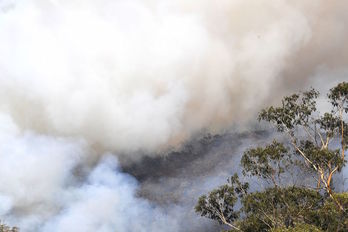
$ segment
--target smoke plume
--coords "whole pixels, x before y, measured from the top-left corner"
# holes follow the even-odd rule
[[[200,231],[211,228],[194,216],[192,210],[193,199],[189,202],[182,198],[193,198],[225,178],[227,166],[215,172],[207,172],[207,180],[197,179],[176,173],[169,177],[153,177],[154,181],[139,182],[121,169],[122,165],[137,177],[136,172],[128,167],[149,157],[153,160],[204,133],[222,133],[238,128],[248,128],[261,107],[275,102],[285,94],[312,86],[322,89],[347,78],[348,70],[348,28],[348,3],[338,0],[292,0],[223,0],[219,1],[203,0],[97,0],[0,0],[0,218],[27,231],[119,231]],[[173,180],[173,186],[180,182],[189,184],[181,189],[198,188],[189,193],[178,194],[178,199],[163,207],[154,196],[138,195],[149,187],[163,192],[171,186],[163,180]],[[186,167],[204,165],[198,158],[181,162]],[[199,187],[189,185],[198,180],[209,182]],[[181,222],[188,218],[192,221],[186,223]]]

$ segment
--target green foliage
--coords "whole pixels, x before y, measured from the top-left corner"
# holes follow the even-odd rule
[[[267,225],[267,230],[261,230],[266,231],[273,228],[284,227],[291,227],[295,225],[295,223],[305,223],[311,219],[311,218],[322,205],[323,201],[323,197],[316,191],[300,187],[291,186],[293,187],[281,188],[269,188],[261,192],[254,192],[242,199],[243,211],[246,216],[245,220],[249,220],[250,217],[254,224],[247,223],[246,225],[242,224],[241,228],[245,231],[252,231],[256,224],[258,228]]]
[[[323,207],[321,207],[317,213],[318,222],[317,224],[325,231],[329,231],[344,232],[348,231],[348,192],[343,192],[345,193],[339,193],[335,194],[336,198],[345,209],[345,211],[337,210],[337,206],[335,202],[331,199],[329,199],[324,203]]]
[[[262,120],[270,122],[276,125],[277,130],[280,132],[289,131],[293,130],[296,126],[300,125],[304,125],[308,124],[311,119],[310,117],[312,113],[316,111],[316,99],[320,93],[313,89],[310,90],[301,94],[294,94],[283,99],[281,107],[270,107],[261,111],[259,115],[259,120]]]
[[[244,183],[240,181],[238,176],[239,175],[235,174],[234,175],[230,177],[227,181],[232,187],[237,195],[241,198],[248,194],[249,187],[249,183]]]
[[[289,228],[285,228],[287,227],[272,229],[271,232],[323,232],[323,230],[322,230],[317,227],[313,225],[307,224],[297,224],[296,226]]]
[[[11,227],[7,225],[0,222],[0,232],[19,232],[19,229],[16,227]]]
[[[297,159],[302,161],[312,172],[316,173],[317,183],[317,187],[325,190],[334,199],[332,186],[331,185],[334,174],[341,171],[346,162],[344,155],[347,148],[348,132],[348,126],[344,119],[345,118],[343,114],[348,112],[348,83],[343,82],[331,89],[328,95],[328,99],[332,106],[331,111],[320,115],[316,107],[316,100],[320,93],[313,89],[309,91],[298,94],[294,94],[283,99],[281,106],[277,107],[272,106],[261,111],[258,119],[268,122],[289,138],[289,144],[293,153],[297,155]],[[341,145],[332,150],[333,145],[336,141],[340,141]],[[342,211],[343,207],[336,201]]]
[[[345,164],[345,159],[344,161],[341,157],[340,150],[336,149],[320,148],[313,143],[313,142],[306,140],[305,141],[301,141],[299,147],[307,156],[313,163],[313,166],[310,166],[311,168],[315,166],[323,168],[325,170],[329,170],[331,166],[332,167],[337,167],[337,171],[342,171],[341,170]]]
[[[210,192],[208,196],[204,195],[200,197],[197,204],[195,208],[196,212],[200,213],[200,215],[217,221],[221,224],[225,224],[233,227],[233,223],[239,216],[239,212],[234,210],[234,207],[237,201],[238,197],[241,197],[247,194],[248,188],[248,183],[241,183],[239,180],[238,175],[235,175],[228,179],[228,184],[220,186],[220,187]]]
[[[240,182],[236,174],[229,179],[227,184],[213,190],[209,195],[200,197],[195,211],[201,215],[217,221],[230,227],[233,231],[256,232],[292,232],[296,231],[309,232],[331,231],[342,232],[348,231],[348,193],[335,193],[331,185],[335,174],[341,172],[346,162],[345,157],[348,141],[348,127],[344,113],[348,113],[348,83],[344,82],[331,89],[328,95],[328,99],[332,106],[332,110],[321,115],[317,110],[316,100],[320,93],[313,89],[286,97],[281,102],[281,106],[277,107],[272,106],[261,111],[259,119],[270,123],[278,131],[289,137],[288,143],[281,143],[276,141],[264,147],[257,147],[245,151],[241,159],[241,165],[243,169],[243,175],[249,177],[256,177],[274,185],[261,191],[249,192],[249,184]],[[313,176],[312,183],[308,186],[299,185],[289,186],[281,182],[281,176],[289,174],[289,169],[305,168],[304,172]],[[241,205],[237,208],[236,203],[240,201]]]
[[[344,122],[343,117],[343,113],[348,113],[348,83],[346,82],[342,82],[335,87],[331,89],[328,95],[328,97],[333,107],[332,113],[336,115],[338,115],[340,122],[340,126],[342,137],[342,147],[343,149],[347,149],[348,139],[348,127],[347,123]]]
[[[347,82],[343,82],[341,83],[340,83],[335,87],[331,89],[328,95],[328,99],[329,98],[332,105],[338,110],[341,108],[342,109],[347,113],[348,113],[348,84]]]
[[[253,149],[247,150],[244,154],[241,159],[241,164],[243,168],[243,174],[250,176],[257,176],[262,178],[266,180],[271,180],[275,186],[279,184],[280,180],[280,175],[285,172],[285,171],[291,163],[291,160],[288,154],[288,149],[282,144],[275,141],[269,145],[264,148],[260,147]]]
[[[196,206],[195,210],[201,214],[201,216],[207,217],[211,219],[215,220],[222,224],[231,223],[239,216],[237,212],[234,211],[234,206],[237,200],[237,196],[233,187],[228,185],[223,185],[209,193],[209,196],[204,195],[200,197]]]

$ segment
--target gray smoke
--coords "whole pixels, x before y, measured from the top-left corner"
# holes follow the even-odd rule
[[[175,219],[169,219],[165,212],[145,200],[136,197],[137,181],[132,177],[119,171],[117,159],[106,153],[101,161],[94,167],[89,170],[79,171],[86,174],[81,181],[75,177],[74,172],[78,165],[82,165],[87,155],[86,144],[82,141],[39,135],[27,131],[21,132],[8,117],[1,115],[0,120],[0,161],[1,165],[0,174],[0,199],[1,203],[0,212],[2,220],[20,227],[22,231],[85,231],[133,231],[178,231]]]
[[[210,152],[195,149],[187,151],[187,159],[169,152],[184,149],[183,143],[193,141],[203,133],[224,133],[234,129],[247,130],[261,107],[276,102],[280,96],[312,85],[321,89],[347,78],[348,46],[345,42],[347,36],[348,4],[339,0],[328,1],[242,0],[201,1],[187,0],[98,0],[0,0],[0,218],[27,231],[200,231],[215,227],[194,215],[192,207],[197,196],[222,182],[234,169],[238,170],[236,157],[251,140],[234,144],[232,137]],[[159,156],[171,154],[173,162],[161,164]],[[156,161],[164,166],[165,173],[153,172],[151,168],[156,169]],[[123,172],[119,166],[140,180]],[[147,189],[158,189],[157,195]],[[176,162],[173,168],[165,168]],[[166,197],[169,192],[175,194]]]

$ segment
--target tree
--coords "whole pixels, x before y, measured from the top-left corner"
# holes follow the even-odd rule
[[[241,162],[243,169],[243,174],[246,176],[256,176],[262,178],[267,181],[270,180],[276,188],[281,183],[280,177],[285,171],[292,163],[291,158],[289,155],[288,150],[284,145],[274,140],[273,143],[265,147],[260,147],[246,151],[242,157]]]
[[[333,199],[328,199],[320,209],[319,208],[318,216],[317,221],[318,219],[318,225],[325,231],[331,231],[344,232],[348,231],[348,192],[344,192],[346,193],[337,193],[336,192],[335,197],[345,209],[345,211],[338,211],[337,208],[336,203],[331,200]]]
[[[0,232],[19,232],[19,229],[16,227],[11,227],[5,224],[0,221]]]
[[[331,185],[333,175],[337,172],[341,171],[345,163],[344,153],[347,148],[346,141],[348,138],[347,130],[348,126],[344,119],[344,113],[348,113],[348,83],[344,82],[329,90],[328,98],[332,106],[331,111],[320,115],[316,106],[316,100],[320,93],[313,89],[304,93],[296,94],[283,98],[281,107],[270,107],[261,111],[258,119],[270,122],[280,132],[288,136],[290,144],[296,154],[302,157],[305,164],[313,171],[317,173],[317,188],[322,186],[332,199],[337,203],[341,210],[344,208],[334,199],[333,192]],[[333,149],[329,146],[336,140],[341,140],[341,147],[337,149]]]
[[[323,232],[322,230],[317,227],[313,225],[305,224],[299,224],[294,227],[290,228],[282,228],[272,229],[271,232]]]
[[[263,229],[257,231],[268,231],[277,228],[285,228],[294,227],[295,225],[300,223],[305,224],[310,221],[318,209],[320,209],[323,203],[323,198],[318,192],[310,189],[292,186],[283,188],[276,187],[272,187],[260,192],[254,192],[247,195],[242,199],[242,204],[243,206],[242,210],[245,216],[243,220],[240,224],[241,229],[244,231],[256,231],[255,226]],[[254,223],[249,223],[250,220]]]
[[[233,175],[228,181],[228,184],[220,186],[220,187],[214,190],[207,196],[204,195],[199,198],[198,203],[195,208],[196,212],[198,212],[203,216],[217,221],[221,224],[224,224],[236,230],[240,229],[232,223],[239,217],[239,213],[234,210],[235,203],[236,203],[238,198],[237,195],[241,196],[246,193],[248,188],[248,184],[242,184],[239,180],[237,175]]]
[[[242,173],[245,177],[258,178],[268,183],[268,187],[260,191],[249,192],[249,184],[241,182],[236,174],[229,179],[227,184],[218,188],[207,195],[203,195],[199,200],[195,209],[197,213],[226,225],[233,231],[270,231],[274,232],[283,231],[348,231],[348,193],[336,193],[332,184],[335,174],[340,173],[345,165],[345,152],[348,146],[348,126],[346,121],[348,110],[348,83],[344,82],[329,90],[327,97],[332,106],[330,110],[321,115],[317,108],[317,99],[320,93],[314,89],[283,98],[279,107],[272,106],[262,110],[259,115],[258,120],[270,123],[281,134],[288,138],[287,142],[274,141],[270,144],[263,147],[257,147],[245,151],[241,159]],[[289,175],[290,170],[299,170],[305,168],[303,175],[314,174],[310,185],[292,184],[283,181],[282,177]],[[237,207],[238,200],[241,206]]]

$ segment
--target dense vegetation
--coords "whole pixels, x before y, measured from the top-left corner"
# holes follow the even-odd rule
[[[0,232],[19,232],[19,229],[16,227],[11,227],[5,224],[0,222]]]
[[[229,227],[229,231],[260,232],[307,232],[332,231],[341,232],[348,231],[348,193],[342,190],[344,180],[338,178],[346,163],[345,157],[348,141],[348,126],[347,122],[348,104],[348,83],[344,82],[330,89],[327,98],[331,108],[329,112],[320,113],[317,107],[317,100],[320,93],[314,89],[283,98],[279,107],[270,106],[259,113],[259,120],[269,123],[274,127],[278,134],[279,141],[274,141],[266,146],[253,148],[245,151],[241,159],[242,173],[239,177],[237,173],[228,179],[228,183],[215,189],[208,194],[200,197],[195,209],[200,215],[217,221]],[[242,177],[248,181],[255,180],[264,183],[265,187],[256,191],[252,191],[248,182],[241,181]],[[292,178],[297,175],[301,178]],[[339,181],[334,183],[334,179]]]

